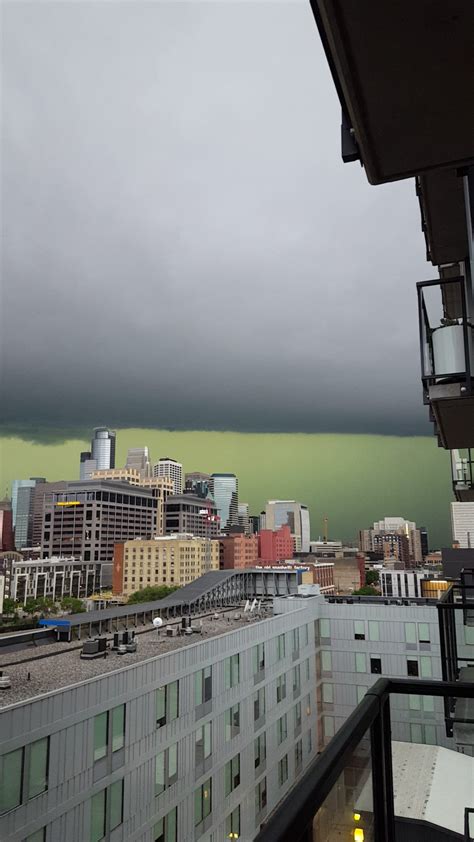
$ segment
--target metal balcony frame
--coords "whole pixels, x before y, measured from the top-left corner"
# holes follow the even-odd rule
[[[455,615],[454,611],[462,611],[464,622],[466,621],[466,611],[474,609],[474,585],[465,584],[466,576],[474,575],[474,570],[466,569],[461,572],[461,582],[454,582],[442,595],[437,605],[440,639],[440,650],[443,682],[450,684],[456,683],[460,672],[460,664],[472,662],[472,658],[461,658],[458,654]],[[455,722],[470,724],[474,724],[474,720],[462,720],[452,716],[455,705],[456,693],[454,696],[444,695],[444,701],[446,732],[448,737],[453,737],[453,726]]]
[[[445,698],[474,698],[474,684],[441,681],[381,678],[373,685],[324,750],[312,763],[269,817],[256,837],[254,842],[313,842],[312,826],[314,817],[330,793],[351,757],[354,750],[370,728],[374,818],[374,837],[377,842],[395,842],[395,826],[390,717],[390,694],[411,694],[439,696]]]
[[[474,449],[470,448],[462,448],[459,450],[467,450],[468,454],[466,462],[466,475],[464,480],[457,477],[454,457],[453,455],[454,451],[451,451],[451,470],[453,491],[457,500],[461,500],[461,494],[465,491],[474,490]],[[461,488],[462,485],[467,486],[467,488]]]

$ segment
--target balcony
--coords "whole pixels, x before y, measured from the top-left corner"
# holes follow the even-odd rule
[[[318,756],[261,828],[255,842],[378,842],[446,842],[450,840],[471,841],[472,810],[474,805],[474,758],[447,748],[410,742],[391,742],[390,707],[401,694],[413,694],[420,698],[428,696],[461,701],[474,699],[474,684],[470,683],[381,678],[367,693],[333,738],[326,749]]]
[[[462,276],[417,283],[421,362],[424,402],[430,406],[431,417],[435,424],[436,433],[441,447],[452,450],[470,448],[474,443],[474,334],[470,311],[472,304],[466,293],[466,283]]]
[[[457,450],[451,451],[452,478],[453,490],[456,500],[460,502],[470,502],[474,501],[474,450],[468,449]]]

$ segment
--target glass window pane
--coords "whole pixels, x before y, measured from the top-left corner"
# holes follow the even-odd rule
[[[421,677],[428,678],[432,677],[432,669],[431,658],[427,656],[421,656],[420,659]]]
[[[179,709],[178,711],[179,699],[179,686],[178,681],[173,681],[168,687],[168,711],[167,720],[168,722],[172,721],[178,717]]]
[[[155,794],[158,795],[164,790],[165,786],[165,753],[164,751],[157,755],[156,759],[155,776]]]
[[[27,797],[32,798],[39,794],[47,789],[48,744],[50,739],[44,738],[33,743],[30,747],[30,758],[29,769],[28,790]]]
[[[162,818],[156,822],[154,826],[154,838],[155,842],[161,842],[164,838],[164,818]]]
[[[356,690],[357,692],[357,701],[358,705],[361,702],[365,695],[367,691],[367,687],[365,686],[357,686]]]
[[[419,623],[418,626],[419,642],[430,642],[430,631],[428,623]]]
[[[321,653],[321,665],[322,671],[327,672],[332,672],[332,656],[330,651],[322,650]]]
[[[105,805],[106,793],[105,789],[92,797],[91,802],[91,842],[99,842],[105,835]]]
[[[112,830],[123,822],[123,780],[120,780],[113,783],[110,787],[109,794],[110,792],[110,829]]]
[[[330,636],[330,623],[329,619],[320,619],[319,624],[320,622],[320,636],[322,637],[329,638]]]
[[[415,694],[409,694],[409,709],[412,710],[420,710],[421,705],[420,700],[420,696]]]
[[[121,705],[113,709],[112,714],[112,750],[113,752],[123,748],[124,744],[125,730],[125,705]]]
[[[0,814],[16,807],[21,803],[22,778],[23,758],[23,748],[8,753],[0,758],[1,783],[0,790]]]
[[[104,712],[94,717],[94,762],[106,756],[107,750],[107,737],[108,717],[108,713]]]
[[[198,671],[195,675],[195,706],[202,704],[203,698],[203,678],[202,671]]]
[[[334,721],[334,717],[330,716],[324,716],[323,719],[324,730],[324,734],[326,738],[330,738],[334,736],[335,730]]]
[[[202,814],[202,787],[195,790],[194,797],[195,826],[201,823],[203,817]]]
[[[212,807],[212,779],[208,779],[203,785],[202,789],[203,813],[203,818],[205,818],[211,813]]]
[[[322,694],[323,702],[328,703],[333,703],[333,685],[331,684],[323,683],[322,688]]]
[[[424,727],[425,733],[425,743],[431,745],[436,745],[437,743],[436,734],[436,730],[435,726],[427,723]]]
[[[412,723],[410,725],[410,736],[411,742],[418,743],[423,743],[422,736],[422,729],[420,724]]]
[[[379,628],[379,621],[369,621],[369,637],[371,641],[380,641]]]
[[[356,672],[366,672],[366,657],[365,653],[355,653],[355,668]]]
[[[166,829],[165,842],[177,842],[177,806],[167,814],[166,819]]]
[[[164,724],[166,720],[166,687],[159,687],[156,692],[156,718],[157,724]]]
[[[25,842],[45,842],[45,832],[46,828],[44,827],[31,834],[26,838]]]
[[[168,752],[168,776],[170,779],[177,775],[178,759],[178,744],[176,743],[169,747]]]
[[[474,626],[465,626],[464,629],[465,639],[465,643],[468,645],[474,645]]]
[[[412,622],[408,622],[410,623],[405,623],[405,639],[407,643],[417,643],[416,634],[416,624]]]
[[[424,696],[423,699],[423,708],[425,712],[434,712],[434,697],[432,696]]]
[[[365,621],[359,620],[354,620],[354,634],[358,636],[363,636],[361,637],[365,638]]]
[[[211,735],[211,723],[207,723],[204,727],[204,757],[206,758],[210,756],[212,750]]]

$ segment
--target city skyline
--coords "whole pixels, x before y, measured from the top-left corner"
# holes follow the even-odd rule
[[[450,503],[453,499],[449,476],[449,458],[432,439],[353,436],[258,435],[199,432],[177,432],[133,429],[117,431],[117,465],[125,464],[128,448],[148,445],[152,461],[157,461],[161,453],[171,453],[184,464],[184,471],[234,472],[239,480],[239,496],[249,504],[251,514],[259,514],[269,499],[298,499],[310,508],[312,539],[323,533],[323,516],[329,517],[329,532],[332,537],[355,541],[359,530],[386,516],[403,516],[427,527],[431,548],[451,544]],[[3,494],[13,479],[37,475],[46,476],[48,480],[78,478],[78,455],[85,441],[77,439],[58,445],[41,446],[10,438],[0,479]],[[432,489],[430,495],[425,494],[427,479]]]

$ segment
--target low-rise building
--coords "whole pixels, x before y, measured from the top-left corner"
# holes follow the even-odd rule
[[[320,586],[320,592],[323,594],[331,594],[335,592],[334,577],[334,562],[324,562],[309,562],[307,565],[308,571],[302,574],[302,582],[304,583],[311,582]]]
[[[259,561],[272,564],[281,561],[285,561],[293,558],[294,546],[294,542],[290,526],[284,525],[275,530],[267,529],[262,529],[258,534],[258,553]]]
[[[428,597],[438,599],[441,593],[448,588],[448,583],[442,578],[442,574],[436,572],[431,569],[389,569],[382,567],[379,571],[379,579],[382,596],[387,597],[414,598]]]
[[[114,549],[113,593],[128,596],[138,590],[161,585],[172,587],[183,586],[193,581],[209,571],[219,569],[219,542],[205,537],[197,537],[190,534],[175,534],[148,540],[136,539],[117,544]]]
[[[100,564],[82,561],[76,558],[53,558],[31,559],[26,558],[11,562],[10,597],[16,601],[25,604],[28,599],[47,598],[58,601],[65,597],[74,597],[82,599],[91,596],[101,585],[101,568]]]
[[[258,545],[259,543],[257,535],[249,535],[242,533],[232,533],[228,535],[219,537],[220,559],[220,565],[221,569],[239,568],[246,567],[254,567],[258,562]]]
[[[334,567],[333,571],[334,579],[334,584],[336,592],[342,594],[351,594],[354,590],[358,590],[365,585],[365,556],[360,553],[353,556],[334,559]]]

